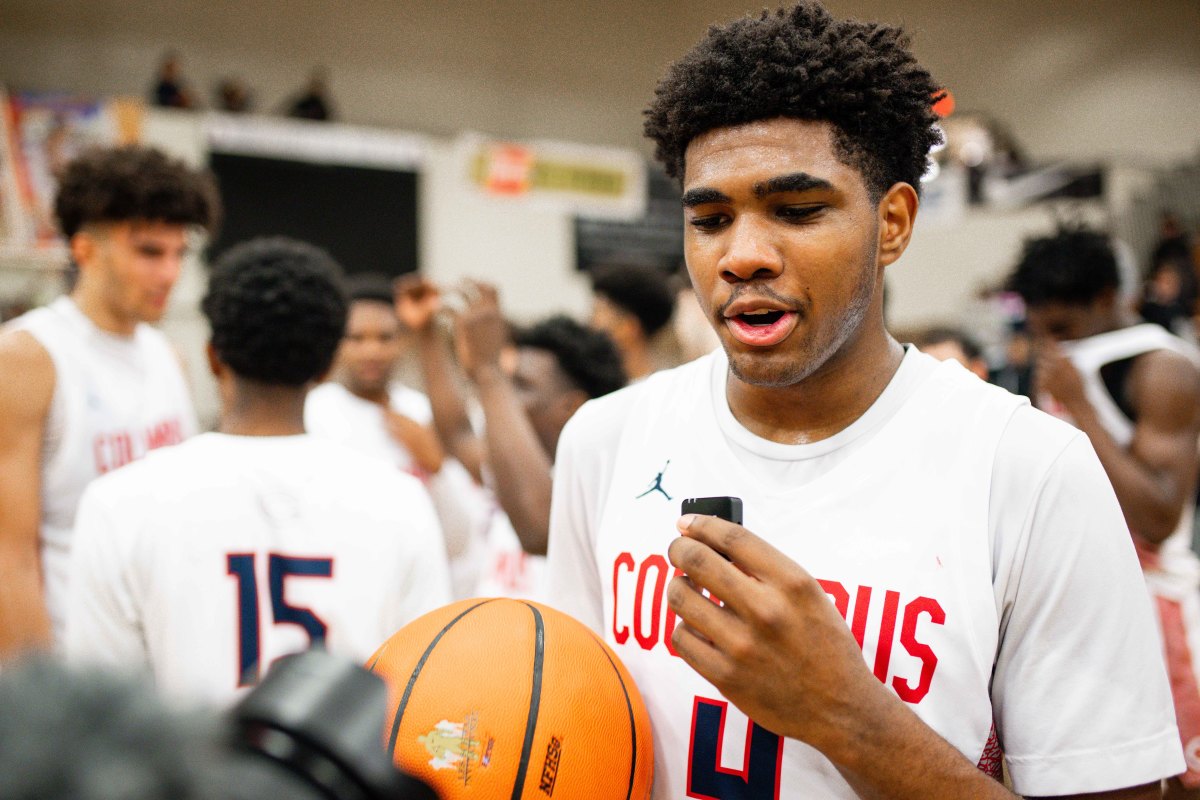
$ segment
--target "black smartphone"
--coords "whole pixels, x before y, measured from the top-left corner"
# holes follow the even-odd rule
[[[741,498],[728,496],[716,496],[684,499],[681,504],[681,514],[700,514],[714,516],[739,525],[743,523],[743,506]]]

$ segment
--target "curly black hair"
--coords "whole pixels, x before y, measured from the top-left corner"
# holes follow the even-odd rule
[[[806,0],[790,8],[749,16],[709,29],[706,37],[670,68],[655,90],[655,98],[645,112],[644,134],[656,142],[656,154],[670,176],[683,179],[685,149],[694,138],[710,130],[781,117],[830,122],[834,128],[834,143],[839,159],[859,171],[872,198],[877,201],[896,182],[906,182],[919,191],[930,148],[942,140],[932,107],[943,93],[909,51],[910,40],[900,28],[851,20],[836,20],[818,3]]]
[[[92,148],[85,151],[66,165],[59,174],[55,210],[61,231],[68,240],[89,223],[115,222],[141,220],[200,226],[212,234],[221,215],[221,204],[214,177],[208,170],[195,170],[181,161],[170,158],[159,150],[140,146],[123,146],[112,148]]]
[[[214,266],[202,309],[211,324],[213,346],[221,360],[240,377],[270,385],[299,387],[327,372],[344,332],[348,306],[341,267],[324,251],[305,242],[279,237],[254,239],[229,249]]]
[[[1070,305],[1086,305],[1105,293],[1119,288],[1120,278],[1115,254],[1106,234],[1084,228],[1060,227],[1054,235],[1027,239],[1019,260],[1008,282],[1008,287],[1023,298],[1026,305],[1034,307],[1051,303],[1062,303]]]
[[[609,266],[597,269],[592,276],[593,291],[637,318],[646,337],[652,337],[668,323],[673,313],[675,297],[670,287],[668,276],[655,268],[627,266]]]
[[[544,350],[553,355],[559,367],[575,386],[593,399],[624,387],[627,381],[620,357],[615,345],[607,335],[590,329],[563,315],[554,315],[528,328],[515,331],[514,342],[517,346]]]

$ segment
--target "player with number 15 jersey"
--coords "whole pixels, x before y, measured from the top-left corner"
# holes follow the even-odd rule
[[[417,479],[339,444],[303,433],[303,407],[307,387],[328,368],[344,327],[346,303],[336,265],[318,249],[288,240],[261,240],[230,250],[215,267],[204,309],[214,328],[210,356],[222,396],[221,432],[205,434],[100,479],[86,490],[78,515],[66,640],[68,654],[79,660],[149,668],[158,686],[174,694],[225,702],[253,683],[282,655],[319,644],[361,660],[403,624],[451,600],[444,545],[431,502]]]

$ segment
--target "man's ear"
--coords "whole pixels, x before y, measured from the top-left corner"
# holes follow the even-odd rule
[[[71,259],[75,265],[82,269],[94,262],[101,245],[97,236],[92,230],[84,229],[75,233],[70,239],[68,244]]]
[[[878,266],[887,266],[897,261],[906,249],[911,237],[919,202],[916,192],[912,186],[906,183],[895,183],[885,194],[878,205],[879,223],[879,243]]]
[[[220,359],[211,341],[206,344],[205,352],[211,374],[219,380],[224,372],[227,368]]]

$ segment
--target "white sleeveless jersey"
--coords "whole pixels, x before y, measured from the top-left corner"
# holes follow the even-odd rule
[[[971,762],[996,773],[1002,741],[1017,792],[1034,795],[1097,791],[1147,782],[1182,771],[1182,757],[1172,724],[1170,694],[1156,647],[1149,605],[1113,492],[1084,437],[950,363],[940,365],[912,349],[901,368],[918,377],[910,394],[879,427],[862,436],[846,456],[819,462],[832,465],[802,484],[770,480],[770,459],[750,471],[721,428],[727,364],[721,352],[585,406],[567,426],[558,453],[549,561],[550,601],[600,631],[629,667],[649,708],[655,736],[655,799],[856,798],[832,764],[803,742],[782,739],[753,724],[673,652],[670,642],[677,619],[667,606],[665,588],[674,572],[666,557],[684,497],[727,495],[744,498],[746,527],[764,537],[816,577],[849,626],[874,674]]]
[[[1135,423],[1120,408],[1109,392],[1101,375],[1104,366],[1158,350],[1167,350],[1183,356],[1200,368],[1200,354],[1195,347],[1157,325],[1147,323],[1100,334],[1086,339],[1063,343],[1061,348],[1082,375],[1087,398],[1096,411],[1099,421],[1121,447],[1128,448],[1134,435]],[[1191,549],[1195,506],[1189,499],[1174,532],[1156,548],[1152,566],[1144,563],[1148,580],[1155,591],[1169,594],[1178,598],[1189,597],[1200,590],[1200,561]],[[1069,422],[1074,422],[1063,408],[1049,397],[1041,397],[1038,404],[1051,413]]]
[[[45,429],[41,478],[41,538],[46,602],[57,641],[61,639],[66,595],[66,575],[76,508],[83,490],[94,478],[140,458],[155,448],[176,444],[195,434],[199,426],[178,360],[163,334],[148,325],[138,324],[132,336],[120,336],[101,330],[84,315],[71,298],[64,296],[11,322],[7,328],[28,331],[49,353],[55,368],[55,388]]]
[[[305,428],[310,433],[337,442],[395,465],[398,469],[419,478],[428,492],[442,528],[450,561],[451,579],[455,597],[460,599],[473,596],[494,504],[488,491],[476,483],[460,462],[450,457],[445,458],[440,472],[431,475],[418,467],[406,447],[392,437],[386,429],[382,411],[378,405],[355,395],[339,383],[327,382],[310,391],[305,406]],[[432,408],[425,394],[395,381],[388,389],[390,407],[395,411],[423,425],[432,424]]]
[[[68,655],[79,661],[150,669],[157,685],[176,696],[225,702],[256,681],[275,659],[322,640],[330,651],[364,661],[384,640],[410,620],[450,600],[443,541],[430,501],[415,479],[338,444],[310,436],[254,437],[209,433],[158,453],[96,482],[85,492],[78,516],[66,641]]]

